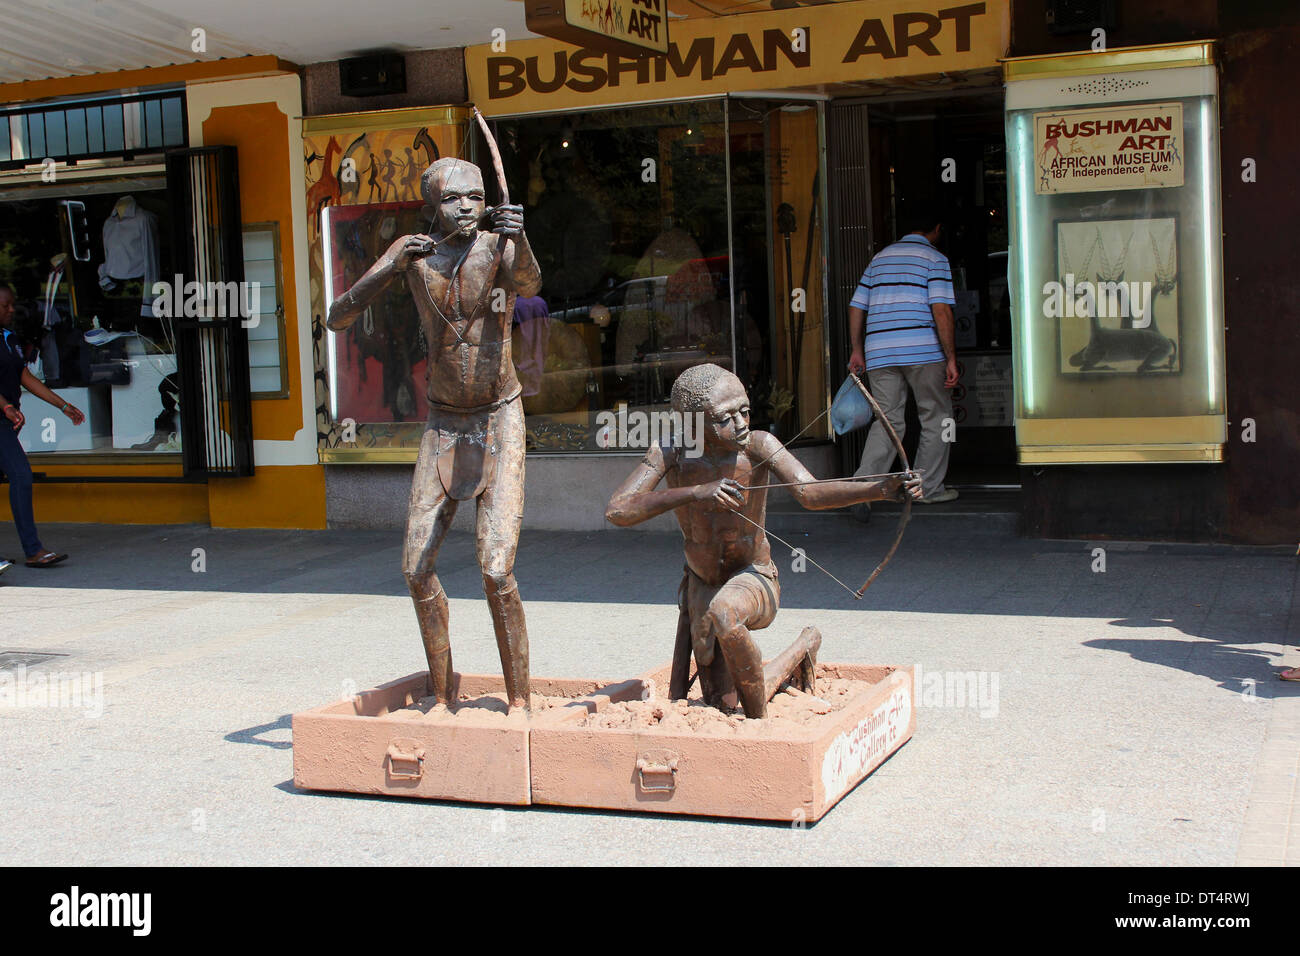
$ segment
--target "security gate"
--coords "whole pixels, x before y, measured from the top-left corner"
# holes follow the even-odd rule
[[[247,330],[242,313],[244,272],[236,148],[231,146],[212,146],[171,151],[166,158],[168,189],[173,216],[173,243],[181,281],[198,296],[174,289],[173,320],[177,338],[177,360],[181,388],[182,457],[186,477],[245,477],[253,474],[253,447]]]

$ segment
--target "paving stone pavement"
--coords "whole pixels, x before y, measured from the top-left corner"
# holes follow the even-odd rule
[[[916,736],[814,827],[545,808],[516,809],[300,792],[292,784],[290,714],[422,669],[422,651],[399,566],[400,533],[389,531],[230,531],[196,527],[44,525],[43,537],[74,556],[62,567],[40,571],[17,567],[0,579],[0,650],[58,653],[26,674],[87,673],[102,680],[102,714],[94,707],[0,706],[0,814],[6,822],[3,864],[757,864],[938,864],[1243,865],[1300,863],[1300,821],[1295,812],[1300,751],[1300,686],[1277,680],[1280,668],[1300,663],[1296,558],[1277,550],[1017,539],[1004,521],[928,513],[915,517],[898,555],[859,603],[814,569],[796,573],[784,548],[773,548],[783,578],[782,612],[757,638],[770,654],[811,623],[823,631],[825,660],[918,665],[922,675],[982,674],[984,697],[959,704],[920,685]],[[681,560],[679,536],[613,530],[600,533],[524,532],[516,568],[528,616],[533,674],[619,679],[665,664],[671,652]],[[891,519],[860,526],[843,515],[786,516],[780,535],[855,587],[876,563],[894,534]],[[451,601],[453,651],[460,671],[493,672],[499,667],[470,537],[453,533],[438,564]],[[1106,572],[1093,571],[1095,547],[1105,547]],[[0,529],[0,547],[14,548],[12,530]]]

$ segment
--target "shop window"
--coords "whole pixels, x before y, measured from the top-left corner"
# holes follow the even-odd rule
[[[769,430],[786,441],[800,435],[806,441],[826,438],[830,431],[824,413],[829,405],[824,287],[825,235],[824,181],[819,148],[821,113],[817,103],[743,98],[728,101],[729,182],[733,270],[735,278],[735,328],[738,372],[751,394],[753,427]]]
[[[243,226],[244,275],[251,289],[256,282],[257,295],[249,300],[257,302],[257,312],[245,318],[248,340],[251,396],[255,399],[278,399],[288,397],[287,353],[285,334],[282,280],[278,223],[256,223]]]
[[[495,123],[512,201],[523,204],[526,231],[544,283],[538,295],[515,303],[511,351],[522,390],[530,453],[641,453],[650,434],[665,437],[673,381],[689,366],[709,362],[734,370],[750,391],[753,425],[790,438],[812,422],[804,438],[824,438],[827,387],[823,291],[824,219],[819,162],[820,110],[816,104],[719,100],[502,119]],[[347,331],[323,334],[318,360],[329,385],[322,416],[323,461],[413,461],[427,412],[425,335],[408,284],[394,280]],[[325,202],[318,217],[321,297],[315,315],[356,282],[397,237],[431,231],[418,190],[432,135],[454,147],[466,140],[459,128],[350,131],[306,139],[306,158],[322,168],[309,193],[309,207]],[[485,156],[480,156],[489,203],[499,190]],[[351,177],[338,173],[350,159]]]
[[[39,190],[0,204],[0,277],[15,288],[19,307],[15,327],[34,375],[87,414],[84,425],[75,426],[29,395],[23,401],[30,423],[18,436],[28,453],[164,455],[181,450],[175,328],[171,319],[155,314],[153,285],[173,273],[169,244],[171,215],[161,177],[132,176],[126,184],[114,180],[79,186],[75,201]],[[73,255],[72,232],[86,238],[81,256]]]
[[[525,206],[525,229],[541,269],[544,284],[538,296],[516,302],[511,346],[527,418],[530,452],[601,451],[594,416],[617,409],[667,410],[673,381],[685,367],[708,361],[734,368],[724,125],[721,102],[502,122],[499,127],[512,195]],[[410,290],[404,282],[393,282],[346,333],[329,337],[331,419],[371,423],[422,421],[426,416],[426,345]],[[388,202],[381,186],[390,176],[379,153],[379,202],[327,207],[321,217],[327,291],[334,296],[353,285],[397,236],[430,232],[422,201],[396,191]],[[402,168],[395,176],[416,190],[422,168]]]
[[[723,103],[714,102],[501,121],[498,128],[506,147],[512,191],[525,206],[525,226],[541,267],[543,285],[537,301],[517,303],[513,347],[528,419],[530,452],[621,449],[621,428],[598,430],[594,416],[602,411],[666,412],[673,382],[683,369],[707,361],[734,369],[725,121]]]

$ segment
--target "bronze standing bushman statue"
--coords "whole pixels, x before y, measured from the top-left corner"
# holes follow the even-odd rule
[[[523,609],[513,570],[523,510],[525,434],[520,386],[511,357],[511,321],[516,295],[534,296],[541,286],[540,271],[523,230],[522,206],[509,204],[493,143],[489,139],[502,188],[502,204],[486,209],[482,174],[477,166],[451,157],[437,160],[422,173],[421,191],[439,234],[399,237],[350,290],[332,302],[326,326],[334,332],[345,330],[393,279],[403,274],[418,310],[428,350],[428,419],[419,450],[408,512],[403,568],[415,606],[437,703],[450,705],[455,691],[449,639],[448,600],[436,574],[436,558],[460,501],[476,500],[477,556],[493,621],[510,707],[529,706],[528,642]],[[491,233],[479,230],[485,216],[490,219]]]

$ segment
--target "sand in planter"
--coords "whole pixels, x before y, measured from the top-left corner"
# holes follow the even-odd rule
[[[699,698],[673,701],[661,698],[610,704],[597,714],[588,715],[578,722],[581,727],[664,731],[675,734],[727,735],[759,737],[788,730],[794,727],[807,727],[830,721],[827,716],[848,706],[850,699],[874,686],[868,682],[838,678],[817,678],[815,695],[809,695],[790,688],[776,694],[768,707],[768,718],[748,720],[740,709],[720,710],[707,705]]]
[[[673,701],[662,697],[607,704],[600,712],[575,718],[576,727],[662,731],[666,733],[761,737],[799,727],[811,727],[830,722],[829,715],[844,709],[852,698],[874,686],[871,682],[824,676],[817,678],[815,696],[788,688],[777,694],[769,704],[768,718],[749,720],[740,708],[719,709],[706,705],[701,698]],[[530,715],[521,709],[508,713],[507,698],[503,692],[472,697],[462,694],[454,707],[437,706],[432,696],[386,714],[389,719],[439,723],[527,723]],[[581,707],[575,703],[584,696],[575,692],[573,696],[531,694],[532,718],[567,707]]]
[[[437,706],[433,697],[426,697],[413,704],[393,711],[385,716],[392,718],[426,722],[489,722],[526,719],[527,713],[521,709],[509,714],[506,694],[502,692],[474,697],[462,694],[453,708]],[[569,697],[533,693],[531,697],[532,715],[536,716],[571,704],[583,696],[579,694]]]

